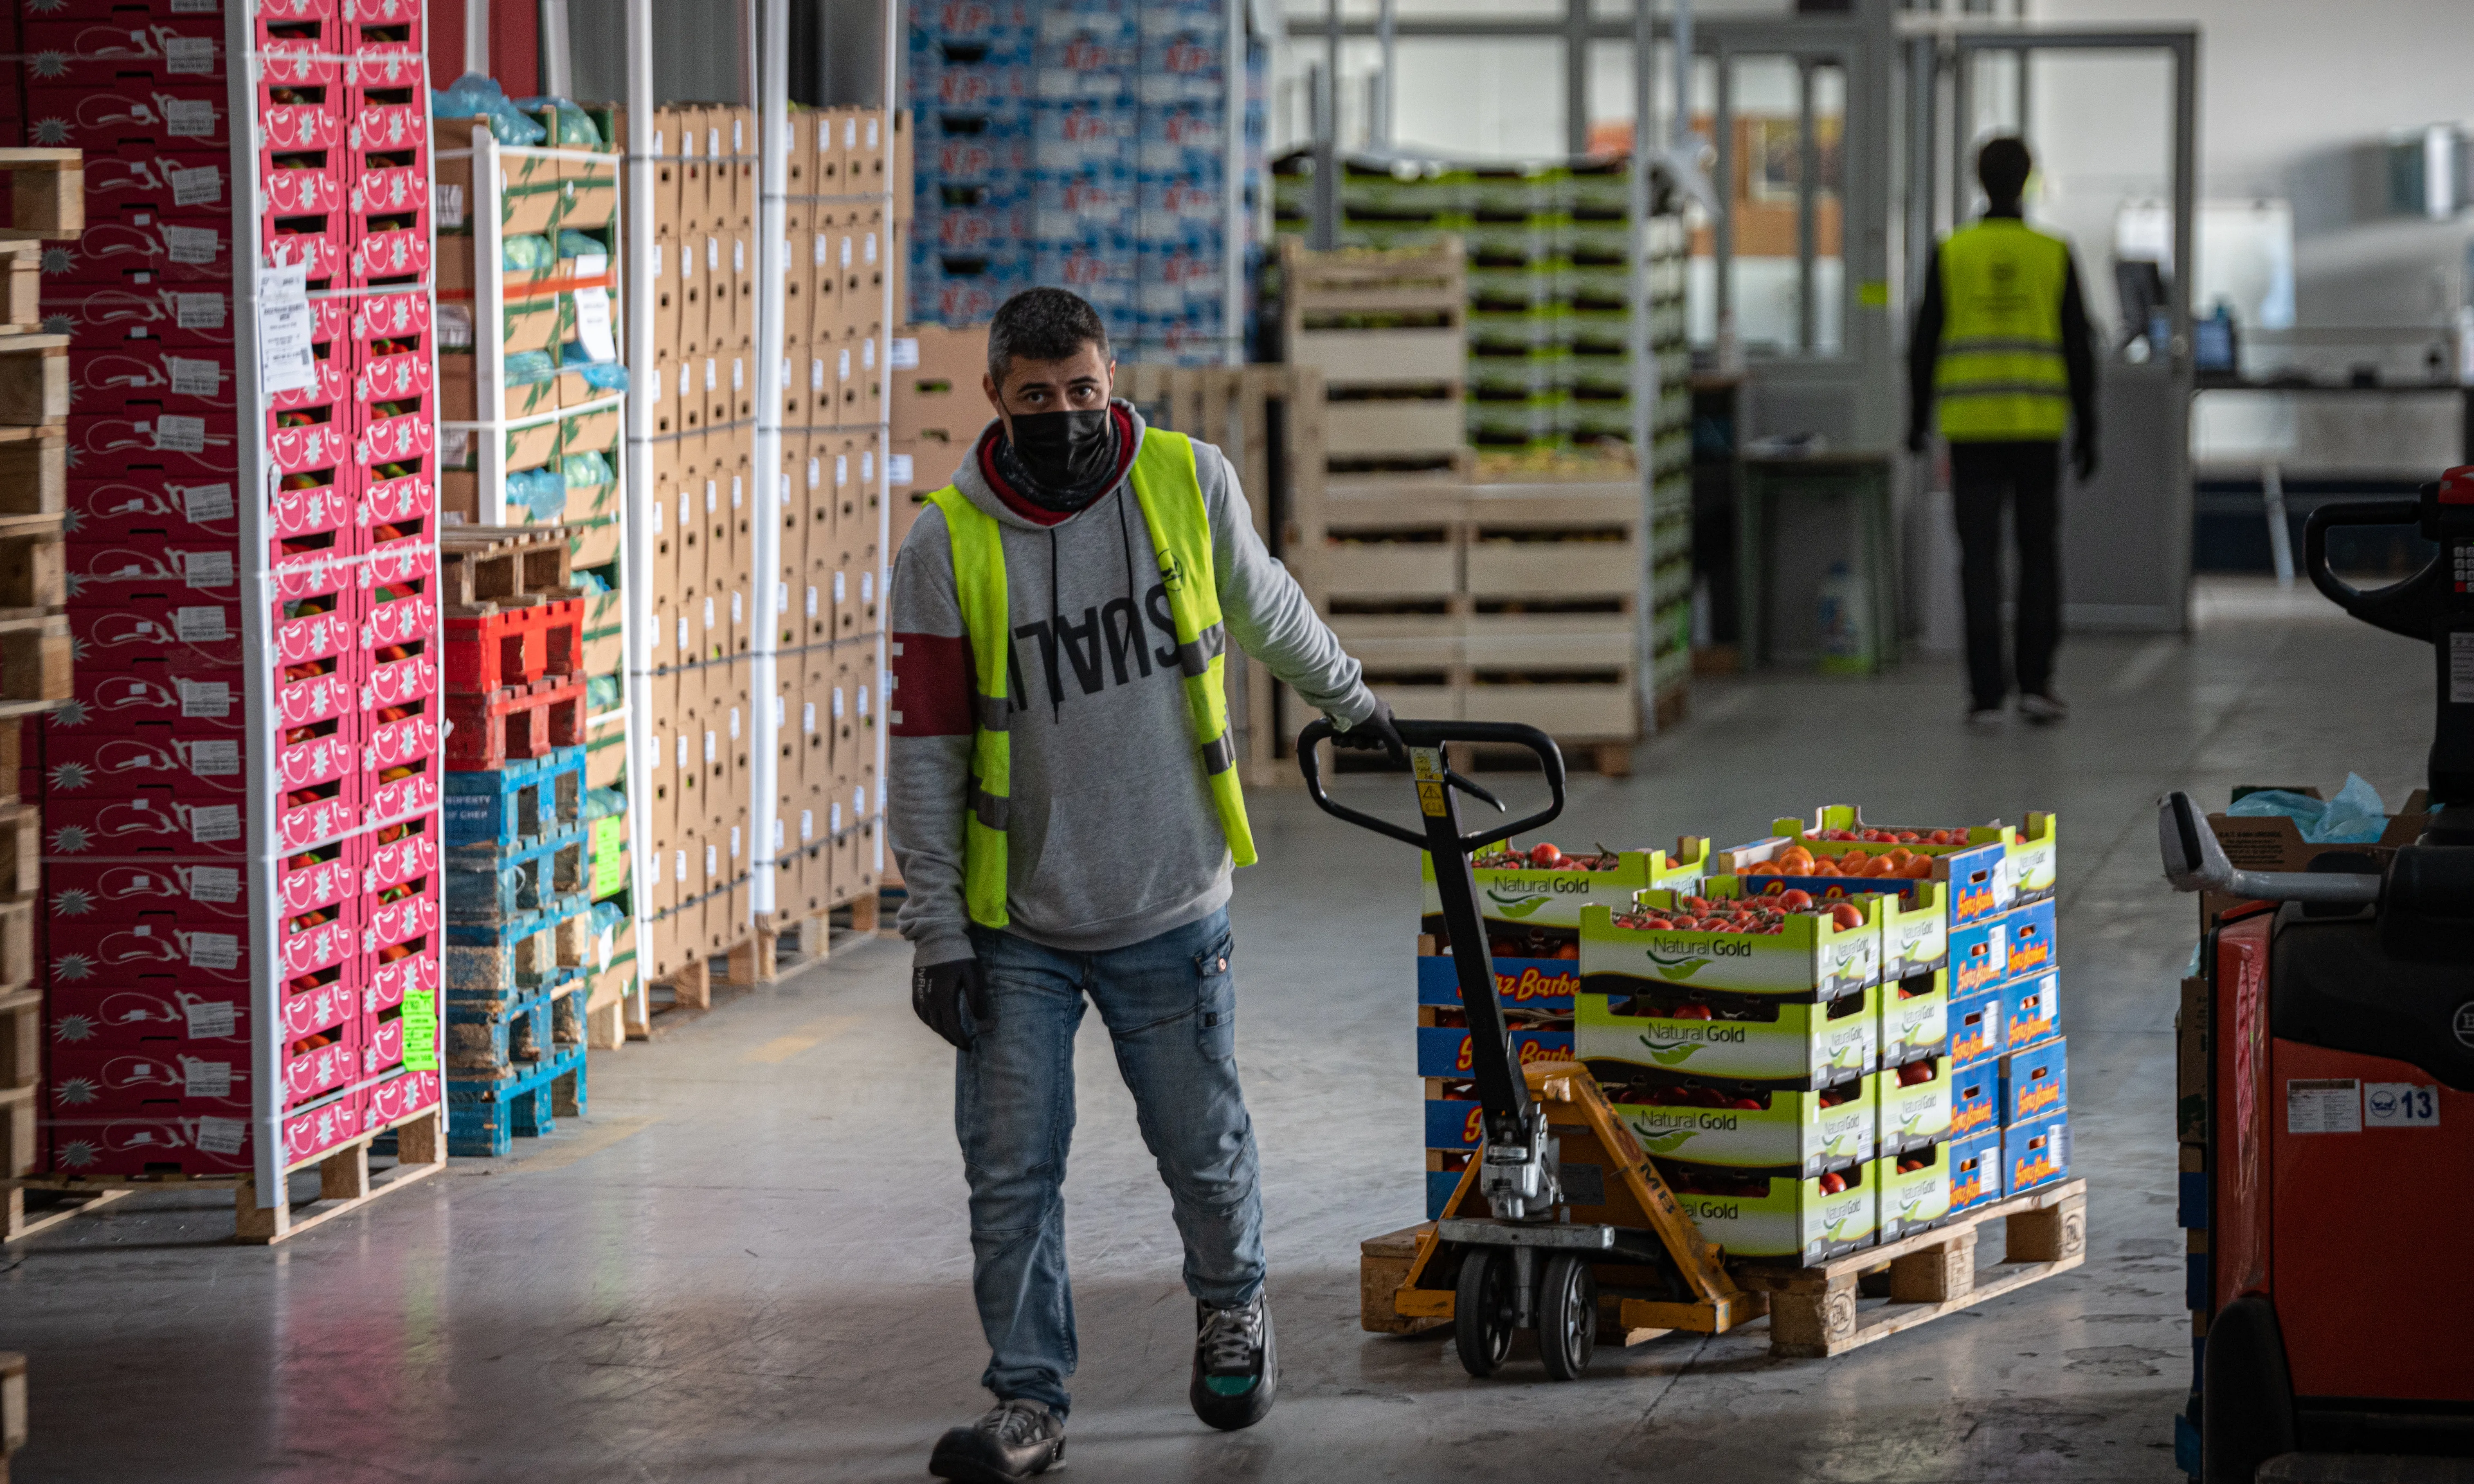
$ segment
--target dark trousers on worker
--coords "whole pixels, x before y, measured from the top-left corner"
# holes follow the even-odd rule
[[[2058,501],[2061,446],[2057,441],[1955,441],[1949,444],[1955,519],[1960,547],[1967,660],[1974,710],[1997,710],[2004,703],[2013,680],[2022,694],[2050,694],[2052,660],[2060,633]],[[2005,675],[2001,608],[2002,599],[2001,518],[2005,500],[2012,511],[2019,572],[2015,620],[2015,671]]]

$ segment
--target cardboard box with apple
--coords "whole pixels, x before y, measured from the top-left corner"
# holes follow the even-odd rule
[[[1780,1259],[1807,1267],[1875,1243],[1879,1228],[1879,1160],[1806,1178],[1792,1174],[1722,1170],[1660,1162],[1659,1168],[1681,1208],[1692,1219],[1704,1239],[1719,1244],[1728,1258]]]
[[[1577,1002],[1574,1035],[1577,1052],[1603,1083],[1624,1083],[1637,1073],[1670,1073],[1816,1089],[1859,1079],[1878,1067],[1879,985],[1829,1002],[1641,985],[1636,993],[1592,992],[1586,981]]]
[[[1878,1073],[1817,1091],[1740,1083],[1635,1073],[1631,1083],[1605,1087],[1616,1114],[1654,1158],[1696,1165],[1794,1172],[1807,1178],[1847,1168],[1873,1158],[1880,1083]]]

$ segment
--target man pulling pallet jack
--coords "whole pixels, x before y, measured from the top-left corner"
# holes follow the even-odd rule
[[[1481,1110],[1484,1147],[1418,1252],[1399,1300],[1403,1315],[1451,1316],[1458,1357],[1471,1376],[1489,1376],[1504,1362],[1516,1329],[1535,1329],[1547,1375],[1565,1381],[1584,1374],[1594,1351],[1601,1291],[1619,1299],[1626,1325],[1718,1333],[1762,1312],[1761,1299],[1740,1291],[1607,1102],[1592,1075],[1579,1062],[1538,1062],[1518,1076],[1468,859],[1472,852],[1555,820],[1564,804],[1564,773],[1558,746],[1542,731],[1520,724],[1394,720],[1407,749],[1424,828],[1417,832],[1337,803],[1322,789],[1315,747],[1326,738],[1343,746],[1366,745],[1318,720],[1298,739],[1298,762],[1316,804],[1334,815],[1430,853],[1470,1041],[1471,1072]],[[1449,767],[1444,746],[1449,742],[1523,747],[1537,756],[1552,796],[1547,809],[1515,823],[1465,835],[1459,825],[1456,791],[1503,808],[1492,794]]]

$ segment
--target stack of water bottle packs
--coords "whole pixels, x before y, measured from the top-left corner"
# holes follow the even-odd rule
[[[1869,827],[1855,808],[1832,805],[1811,819],[1780,818],[1771,837],[1726,850],[1686,839],[1676,850],[1569,858],[1548,845],[1497,853],[1527,867],[1476,872],[1500,988],[1522,1061],[1571,1058],[1587,1064],[1704,1236],[1735,1257],[1810,1264],[1932,1227],[1972,1208],[2068,1177],[2066,1051],[2059,1025],[2052,815],[2029,814],[2022,826]],[[1420,1074],[1428,1079],[1428,1214],[1441,1212],[1479,1139],[1466,1047],[1449,959],[1420,957]],[[1430,885],[1421,954],[1433,954],[1442,929]]]
[[[509,724],[446,774],[447,1032],[450,1153],[504,1156],[514,1136],[547,1132],[559,1114],[581,1114],[586,1098],[583,1011],[593,970],[595,812],[586,785],[586,748],[553,727]],[[585,601],[578,596],[531,595],[448,615],[447,687],[451,700],[499,711],[563,695],[579,683]]]

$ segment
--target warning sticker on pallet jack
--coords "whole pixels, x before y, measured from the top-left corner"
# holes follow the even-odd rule
[[[2362,1103],[2360,1083],[2351,1079],[2288,1080],[2287,1131],[2291,1134],[2358,1132],[2362,1130]]]

